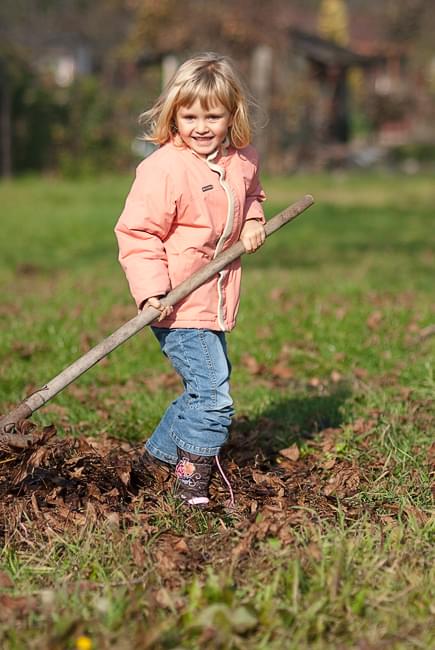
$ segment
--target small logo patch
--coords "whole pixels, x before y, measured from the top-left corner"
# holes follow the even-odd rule
[[[210,184],[202,187],[202,191],[205,192],[213,189],[213,185]]]

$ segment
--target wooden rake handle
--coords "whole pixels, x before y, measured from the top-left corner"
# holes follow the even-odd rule
[[[24,447],[33,440],[31,434],[25,434],[14,433],[17,422],[28,417],[111,352],[142,329],[156,320],[160,314],[159,310],[149,306],[135,316],[65,369],[39,390],[32,394],[24,400],[14,409],[0,419],[0,443],[10,444],[16,447]],[[246,252],[243,243],[239,241],[223,252],[171,291],[160,301],[165,305],[174,305],[187,296],[193,291]],[[293,220],[314,203],[312,195],[307,195],[268,221],[265,226],[266,236],[269,236],[286,224]]]

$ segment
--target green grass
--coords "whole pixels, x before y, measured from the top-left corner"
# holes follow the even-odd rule
[[[424,337],[425,328],[435,323],[434,283],[435,249],[434,185],[431,177],[334,174],[265,179],[269,217],[307,192],[313,194],[317,203],[294,223],[271,238],[260,252],[245,259],[242,302],[237,328],[228,336],[239,430],[260,429],[270,423],[267,444],[277,450],[297,441],[303,455],[323,440],[325,428],[341,429],[335,447],[324,450],[325,462],[336,457],[358,466],[364,478],[356,495],[344,499],[355,515],[346,517],[337,498],[334,521],[314,516],[311,523],[287,523],[278,533],[269,525],[262,536],[255,533],[250,551],[240,558],[235,551],[242,534],[235,520],[203,515],[174,515],[169,503],[154,514],[153,531],[146,533],[139,523],[126,531],[113,527],[84,528],[79,539],[54,537],[48,548],[44,536],[26,545],[12,539],[2,550],[2,569],[13,580],[13,587],[1,587],[0,600],[8,595],[33,597],[35,607],[0,618],[0,640],[4,648],[73,648],[79,634],[90,635],[96,648],[365,648],[428,648],[435,643],[430,625],[433,620],[433,521],[428,450],[434,434],[434,337]],[[83,352],[136,313],[117,259],[113,228],[130,182],[129,178],[104,178],[77,182],[29,178],[0,185],[2,236],[0,246],[0,396],[1,412],[5,412],[32,390],[39,388]],[[148,330],[126,344],[32,417],[38,423],[55,422],[59,432],[142,440],[149,435],[174,392],[160,380],[170,370]],[[194,552],[206,554],[201,545],[214,541],[201,570],[189,570],[189,554],[181,554],[179,573],[170,572],[156,559],[167,535],[180,536],[185,530]],[[263,514],[252,524],[261,530]],[[144,551],[138,563],[137,544]]]

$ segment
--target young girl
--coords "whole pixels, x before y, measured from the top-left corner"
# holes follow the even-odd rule
[[[147,129],[145,138],[161,146],[139,165],[134,182],[115,230],[119,246],[119,259],[128,279],[130,289],[139,309],[150,304],[162,313],[153,329],[162,349],[183,381],[185,391],[169,407],[145,447],[144,464],[151,472],[159,463],[174,466],[177,479],[177,496],[190,505],[203,507],[209,502],[208,489],[214,462],[220,467],[218,455],[226,440],[234,411],[229,389],[231,366],[227,356],[225,333],[234,327],[239,304],[241,271],[240,259],[234,262],[174,307],[164,307],[160,301],[162,297],[222,251],[240,239],[248,253],[254,252],[265,241],[264,216],[261,204],[265,197],[258,178],[258,156],[250,143],[251,133],[246,94],[230,59],[211,53],[205,53],[187,60],[178,70],[152,108],[140,116]]]

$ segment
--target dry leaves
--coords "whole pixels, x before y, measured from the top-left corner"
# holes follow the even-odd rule
[[[9,575],[5,572],[4,571],[0,571],[0,588],[4,589],[5,588],[10,588],[14,586],[14,584],[12,580]]]
[[[360,474],[358,468],[353,466],[349,467],[343,462],[331,477],[330,477],[326,486],[323,491],[326,496],[333,495],[337,497],[342,498],[353,495],[358,489],[360,482]]]
[[[383,315],[381,311],[377,310],[374,310],[368,317],[366,321],[367,327],[371,330],[378,330],[383,320]]]
[[[11,616],[22,616],[32,611],[36,611],[37,604],[36,599],[32,597],[22,596],[12,596],[5,594],[0,594],[0,620],[5,623],[9,621]]]
[[[168,471],[154,477],[145,471],[140,461],[142,447],[108,438],[51,438],[22,451],[0,448],[0,534],[10,541],[17,527],[25,527],[30,540],[33,534],[49,538],[51,530],[61,532],[98,524],[119,535],[128,527],[140,525],[138,535],[130,544],[132,562],[143,572],[151,562],[161,575],[174,583],[183,575],[203,566],[211,557],[214,564],[224,566],[230,560],[234,566],[247,554],[253,553],[258,542],[272,536],[284,544],[295,544],[294,527],[317,525],[320,519],[335,521],[337,514],[337,498],[346,517],[352,520],[359,514],[346,500],[358,490],[363,480],[360,468],[336,456],[335,448],[343,430],[330,427],[319,433],[302,456],[296,443],[280,450],[278,454],[260,452],[250,423],[241,420],[242,432],[239,440],[236,435],[223,458],[224,470],[231,481],[236,498],[236,509],[232,511],[234,522],[228,529],[227,517],[221,519],[222,528],[218,536],[212,531],[197,535],[175,535],[167,529],[162,531],[156,523],[163,514],[170,518],[176,515],[176,505],[163,497],[172,490],[173,480]],[[216,474],[211,483],[211,516],[220,518],[222,514],[227,515],[227,488]],[[275,423],[264,418],[258,424],[262,434],[273,438]],[[27,608],[27,601],[7,601],[6,607]],[[11,582],[7,574],[0,574],[0,585],[9,586]],[[355,422],[355,428],[358,433],[371,425]],[[158,598],[165,601],[163,591]],[[22,425],[29,430],[30,422]],[[149,544],[151,537],[157,542]],[[243,454],[249,446],[249,454]]]
[[[292,461],[296,461],[298,460],[300,456],[300,452],[299,447],[295,444],[294,443],[291,447],[284,449],[280,450],[279,454],[284,457]]]

